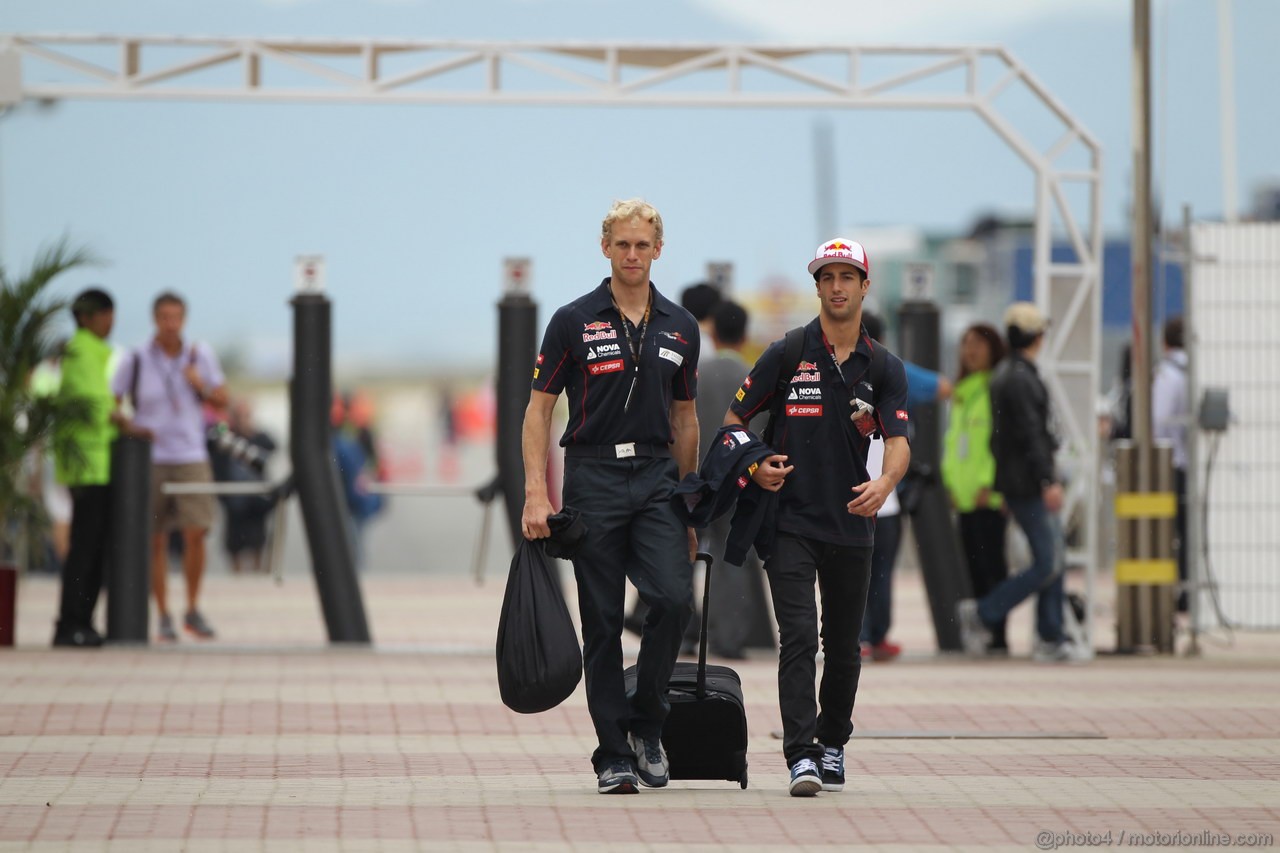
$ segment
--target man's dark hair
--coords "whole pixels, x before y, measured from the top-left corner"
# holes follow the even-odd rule
[[[1163,332],[1163,338],[1165,346],[1171,349],[1184,349],[1184,325],[1182,317],[1173,317],[1166,321]]]
[[[729,299],[724,299],[715,308],[713,314],[714,332],[717,341],[726,345],[739,345],[745,340],[748,321],[748,313],[743,306]]]
[[[689,311],[696,321],[701,322],[711,317],[716,306],[722,301],[723,297],[720,291],[712,285],[706,282],[700,282],[687,287],[682,291],[680,299],[682,307]]]
[[[106,291],[99,288],[89,288],[78,295],[72,302],[71,310],[77,326],[83,326],[86,321],[100,312],[114,310],[114,303],[111,297]]]
[[[172,291],[164,291],[155,297],[153,304],[153,315],[164,305],[171,304],[178,305],[185,313],[186,308],[186,304],[184,299],[176,293]]]
[[[875,341],[883,343],[884,327],[882,319],[876,314],[872,312],[864,310],[862,316],[862,324],[865,328],[870,338]]]

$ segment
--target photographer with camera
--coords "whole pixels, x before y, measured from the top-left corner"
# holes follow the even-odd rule
[[[184,628],[195,637],[208,640],[215,634],[197,607],[205,565],[205,537],[213,520],[214,502],[211,495],[166,495],[163,490],[165,483],[208,482],[212,480],[203,410],[206,405],[220,411],[228,405],[224,376],[215,354],[208,346],[184,340],[182,333],[186,315],[186,302],[174,292],[163,292],[152,302],[156,334],[150,342],[131,351],[114,377],[113,392],[118,400],[130,397],[135,413],[134,424],[152,433],[152,586],[159,615],[158,639],[170,642],[178,639],[167,605],[167,544],[170,530],[181,530],[187,599]]]
[[[213,424],[207,434],[211,463],[215,479],[220,482],[265,482],[268,460],[277,445],[269,435],[256,429],[252,417],[252,409],[246,399],[236,399],[229,406],[226,421]],[[228,554],[234,574],[265,571],[262,557],[267,538],[267,521],[277,499],[269,495],[224,495],[219,498],[224,514],[224,550]]]

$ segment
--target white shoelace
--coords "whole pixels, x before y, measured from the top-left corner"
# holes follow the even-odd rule
[[[842,754],[831,750],[825,750],[822,761],[823,770],[835,773],[841,772]]]
[[[793,771],[793,776],[800,775],[806,773],[818,774],[817,765],[812,759],[805,758],[798,761]]]

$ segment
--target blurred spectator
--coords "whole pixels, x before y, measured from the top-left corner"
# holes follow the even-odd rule
[[[680,300],[681,306],[691,314],[699,326],[701,337],[701,346],[700,363],[715,354],[714,335],[714,311],[723,299],[721,291],[709,283],[701,282],[686,287],[681,293]]]
[[[1108,406],[1110,418],[1110,429],[1109,438],[1113,441],[1131,439],[1132,394],[1131,365],[1132,352],[1130,344],[1126,344],[1120,352],[1119,373],[1113,386],[1108,395]]]
[[[382,511],[384,503],[381,495],[370,491],[369,487],[372,480],[369,463],[358,437],[358,431],[353,428],[349,420],[345,397],[335,396],[331,412],[331,421],[333,428],[333,449],[343,488],[348,515],[348,528],[351,535],[355,568],[359,571],[363,566],[363,547],[364,529],[370,519]]]
[[[1175,316],[1166,322],[1163,335],[1164,354],[1157,367],[1152,386],[1152,416],[1153,438],[1171,442],[1175,478],[1176,510],[1177,562],[1180,581],[1185,585],[1187,578],[1187,436],[1190,420],[1190,409],[1188,395],[1188,356],[1184,346],[1183,320]],[[1178,610],[1186,612],[1188,602],[1185,587],[1177,598]]]
[[[373,426],[374,418],[374,407],[372,401],[365,392],[358,390],[346,396],[344,401],[347,414],[343,429],[359,444],[364,456],[366,469],[375,480],[380,482],[387,479],[385,467]]]
[[[974,597],[982,598],[1008,576],[1005,547],[1007,519],[1003,511],[1003,499],[995,489],[996,462],[991,450],[992,421],[990,383],[992,371],[1004,357],[1005,346],[998,331],[990,325],[978,323],[966,330],[960,344],[960,372],[955,385],[941,468],[942,479],[958,516],[959,528]],[[1003,619],[991,626],[990,652],[1007,654],[1006,623]]]
[[[761,620],[769,621],[769,614],[757,612],[757,602],[763,602],[762,589],[753,591],[750,584],[761,585],[764,572],[753,549],[742,566],[730,565],[722,560],[733,514],[726,514],[709,525],[703,532],[700,548],[716,558],[716,576],[711,588],[712,599],[708,627],[708,645],[712,654],[726,659],[743,659],[752,626]],[[700,357],[698,395],[695,403],[700,425],[700,459],[705,458],[737,390],[751,369],[741,354],[746,339],[749,316],[744,307],[730,300],[722,300],[713,310],[711,339],[714,345],[714,355]],[[686,645],[696,645],[701,623],[699,612],[701,595],[694,595],[695,611],[686,634]]]
[[[448,483],[457,482],[460,470],[458,453],[459,429],[455,397],[451,388],[443,385],[439,390],[437,406],[440,428],[438,467],[438,476],[441,481]]]
[[[1037,595],[1036,627],[1038,638],[1032,658],[1041,661],[1067,662],[1081,659],[1087,652],[1076,647],[1064,636],[1063,537],[1059,516],[1064,504],[1064,491],[1055,469],[1056,439],[1050,428],[1050,395],[1034,363],[1042,347],[1049,322],[1033,303],[1017,301],[1004,314],[1010,353],[994,371],[990,384],[993,427],[991,446],[996,463],[995,484],[1013,517],[1026,536],[1033,555],[1030,566],[1001,582],[980,599],[966,599],[956,605],[963,645],[970,654],[984,655],[992,642],[991,629],[1003,622],[1014,607],[1033,595]]]
[[[143,434],[117,411],[106,374],[112,351],[106,341],[114,324],[114,302],[104,290],[93,288],[80,293],[71,306],[77,329],[65,348],[59,392],[62,397],[85,399],[91,406],[89,421],[62,426],[63,436],[72,442],[76,451],[56,456],[56,479],[70,488],[72,505],[69,551],[63,564],[59,614],[53,639],[54,646],[101,647],[103,639],[91,624],[103,579],[110,532],[110,448],[118,426],[127,432]]]
[[[879,662],[892,660],[901,654],[901,646],[887,639],[892,625],[892,574],[901,542],[901,513],[912,509],[920,486],[918,463],[914,463],[895,491],[890,494],[877,513],[866,611],[862,625],[861,643],[863,656]],[[908,385],[907,406],[909,410],[924,404],[947,399],[952,393],[951,383],[935,371],[929,370],[902,359]],[[867,473],[872,481],[882,475],[884,446],[883,438],[872,438],[868,446]],[[879,315],[863,310],[863,327],[874,342],[883,343],[884,325]],[[914,432],[914,421],[909,421],[909,436]]]
[[[230,405],[226,422],[215,424],[209,432],[211,465],[217,481],[237,483],[266,482],[266,465],[277,444],[270,436],[255,427],[250,404],[244,399],[237,399]],[[266,571],[262,556],[266,544],[268,519],[275,503],[269,495],[221,495],[220,500],[224,513],[224,547],[235,573]]]
[[[114,376],[115,397],[132,399],[137,424],[155,434],[152,450],[152,505],[153,509],[152,586],[159,614],[159,639],[170,643],[178,637],[168,610],[166,570],[169,530],[181,530],[187,608],[183,627],[196,638],[209,639],[216,635],[197,605],[206,561],[205,538],[215,515],[212,495],[168,495],[162,490],[165,483],[212,482],[203,409],[206,403],[217,409],[225,409],[227,398],[223,374],[215,354],[207,345],[183,340],[186,311],[184,299],[172,292],[163,292],[152,302],[156,334],[152,341],[133,350]]]

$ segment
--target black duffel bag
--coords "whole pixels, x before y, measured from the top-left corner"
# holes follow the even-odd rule
[[[573,693],[582,677],[582,652],[556,573],[544,550],[544,542],[522,539],[512,560],[498,627],[496,651],[498,681],[502,702],[518,713],[536,713],[556,707]]]

